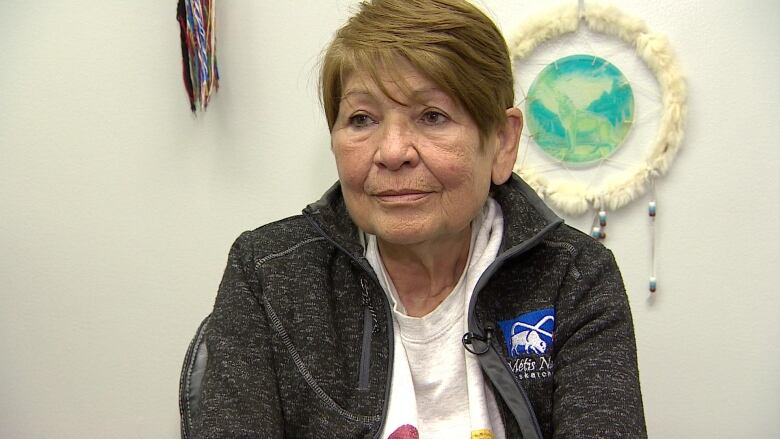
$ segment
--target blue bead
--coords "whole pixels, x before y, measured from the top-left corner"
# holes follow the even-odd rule
[[[599,223],[601,227],[603,227],[607,225],[607,212],[603,210],[600,210],[598,214],[599,219]]]
[[[648,213],[650,217],[655,217],[656,215],[656,202],[654,201],[650,201],[648,205]]]
[[[656,277],[650,277],[649,282],[649,288],[650,292],[656,292],[657,286],[657,281]]]
[[[601,238],[601,234],[604,232],[602,232],[600,227],[599,226],[595,226],[592,228],[591,235],[592,237],[597,239]]]

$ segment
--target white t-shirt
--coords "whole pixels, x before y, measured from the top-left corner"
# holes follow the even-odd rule
[[[421,438],[471,438],[473,433],[484,430],[476,426],[488,426],[496,439],[505,438],[503,426],[494,396],[483,382],[480,368],[467,368],[466,352],[461,341],[466,329],[466,307],[478,279],[495,258],[500,242],[503,229],[503,219],[497,203],[490,198],[485,207],[473,222],[470,249],[466,267],[453,290],[433,311],[422,317],[412,317],[407,315],[396,290],[381,260],[375,236],[368,235],[366,242],[366,256],[375,271],[392,307],[396,337],[396,356],[399,348],[404,350],[414,392],[413,399],[416,403],[416,426]],[[484,389],[471,391],[481,396],[472,395],[471,404],[477,404],[483,407],[470,407],[469,382]],[[391,393],[391,406],[388,418],[393,416],[393,393],[403,389],[392,388]],[[396,376],[403,371],[394,370],[394,385]],[[474,420],[474,416],[488,418]],[[394,369],[400,368],[396,361]],[[472,376],[467,379],[469,371]]]

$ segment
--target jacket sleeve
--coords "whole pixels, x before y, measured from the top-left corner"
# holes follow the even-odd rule
[[[211,319],[205,333],[208,358],[203,383],[200,415],[193,422],[193,438],[252,437],[274,438],[282,436],[282,418],[274,369],[267,316],[259,300],[258,281],[254,278],[253,259],[248,233],[244,233],[236,241],[231,248],[226,269],[220,285]]]
[[[574,287],[560,296],[556,313],[556,348],[553,411],[554,439],[615,438],[647,438],[639,380],[634,332],[630,309],[621,276],[611,252],[594,241],[580,252],[574,266]]]

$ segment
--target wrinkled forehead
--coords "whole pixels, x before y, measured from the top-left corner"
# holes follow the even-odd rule
[[[356,74],[346,79],[341,98],[341,102],[349,102],[372,101],[376,102],[389,101],[395,104],[405,107],[435,103],[452,105],[455,101],[434,83],[427,80],[420,81],[418,77],[412,77],[406,76],[399,79],[384,78],[377,82],[366,75]]]
[[[365,97],[376,99],[388,99],[398,104],[405,106],[427,102],[432,99],[447,100],[457,104],[457,99],[449,94],[426,73],[416,68],[407,59],[396,57],[392,59],[368,60],[359,64],[345,64],[342,69],[341,80],[341,90],[340,101],[356,98]]]

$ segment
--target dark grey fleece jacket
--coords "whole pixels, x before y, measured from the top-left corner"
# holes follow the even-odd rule
[[[387,411],[393,351],[392,319],[388,302],[367,260],[337,184],[318,202],[307,207],[301,216],[291,217],[242,234],[234,243],[211,317],[203,333],[208,355],[197,407],[185,417],[187,435],[196,438],[248,437],[269,438],[351,438],[378,437]],[[466,348],[477,354],[488,384],[494,389],[508,438],[646,438],[631,315],[623,284],[612,254],[597,241],[561,223],[524,182],[514,175],[506,184],[493,188],[492,196],[500,203],[504,217],[504,234],[499,255],[478,283],[470,306],[469,333],[463,338]]]

